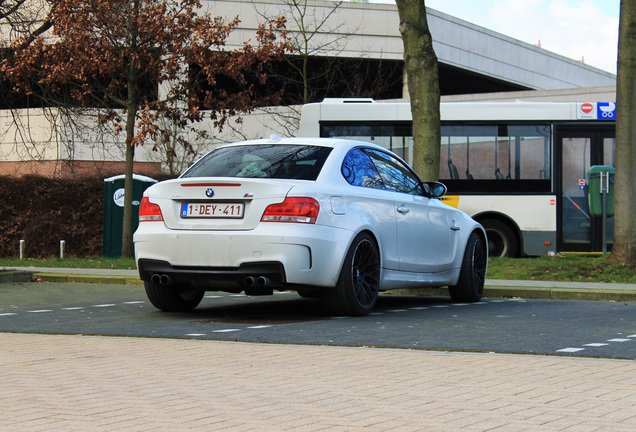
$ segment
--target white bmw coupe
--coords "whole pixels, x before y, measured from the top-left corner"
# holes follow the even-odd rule
[[[436,182],[424,183],[402,159],[384,148],[370,143],[338,139],[273,137],[269,139],[240,142],[216,148],[197,161],[178,178],[158,183],[145,190],[139,212],[139,226],[134,235],[136,262],[149,299],[156,308],[166,311],[189,311],[198,306],[205,291],[223,291],[253,295],[273,294],[273,290],[295,290],[303,297],[321,297],[332,314],[340,315],[365,315],[372,311],[381,291],[403,288],[448,286],[453,301],[478,302],[482,296],[487,267],[487,238],[482,226],[461,211],[444,204],[438,199],[446,193],[446,186]]]

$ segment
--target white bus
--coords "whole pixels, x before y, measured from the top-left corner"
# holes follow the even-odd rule
[[[594,165],[615,165],[615,104],[611,102],[453,102],[441,104],[442,136],[441,145],[440,180],[449,187],[445,202],[466,212],[483,225],[488,233],[491,256],[535,256],[565,252],[594,253],[602,251],[602,218],[589,216],[586,180],[589,168]],[[326,99],[320,103],[303,105],[299,135],[317,137],[341,137],[378,143],[402,156],[407,162],[412,162],[412,119],[409,102],[377,102],[371,99]],[[609,218],[606,225],[608,244],[613,243],[613,219]]]

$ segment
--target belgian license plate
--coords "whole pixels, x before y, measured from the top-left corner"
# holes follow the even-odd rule
[[[242,218],[244,211],[244,203],[182,203],[181,212],[181,218]]]

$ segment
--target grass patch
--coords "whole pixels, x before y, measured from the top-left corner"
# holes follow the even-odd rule
[[[590,282],[623,283],[636,283],[636,267],[619,264],[614,264],[609,261],[609,257],[556,256],[552,257],[545,256],[533,258],[492,258],[489,263],[487,278],[494,279],[551,281]]]
[[[0,258],[0,268],[5,267],[37,267],[70,268],[83,268],[106,269],[136,269],[136,264],[134,258],[121,258],[89,257],[82,258],[74,257],[68,257],[63,259],[57,258],[26,258],[22,260],[15,257]]]
[[[627,283],[636,283],[636,267],[610,263],[609,258],[597,257],[571,256],[558,255],[554,257],[547,256],[532,258],[490,258],[487,278],[493,279],[588,282]],[[0,259],[0,269],[4,267],[37,267],[119,269],[136,269],[136,264],[133,258],[116,258],[94,257],[81,258],[71,257],[62,259],[56,258],[43,259],[31,258],[22,260],[10,257]]]

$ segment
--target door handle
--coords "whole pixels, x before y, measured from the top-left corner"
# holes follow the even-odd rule
[[[410,211],[406,206],[402,205],[400,205],[397,209],[398,212],[402,214],[406,214]]]

